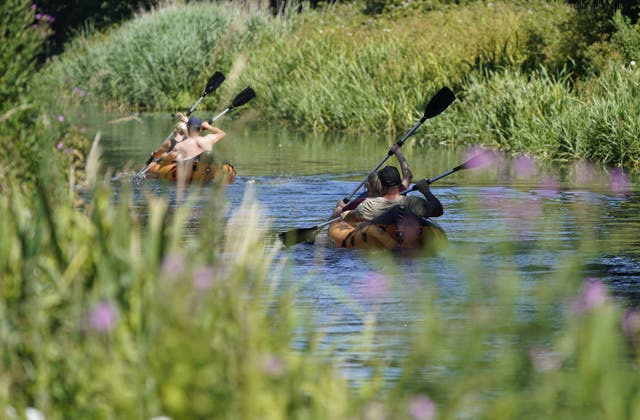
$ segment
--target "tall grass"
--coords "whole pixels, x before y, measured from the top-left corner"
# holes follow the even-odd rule
[[[636,28],[617,18],[618,35],[608,47],[591,46],[592,64],[601,66],[586,79],[572,73],[576,34],[572,28],[577,12],[562,2],[535,1],[531,2],[467,2],[463,5],[445,5],[409,16],[373,18],[363,14],[358,2],[274,18],[258,10],[250,11],[229,5],[211,4],[173,4],[143,15],[107,33],[79,38],[40,75],[41,86],[68,92],[72,88],[90,92],[87,96],[102,102],[149,109],[168,108],[186,109],[195,101],[210,74],[219,69],[228,75],[228,81],[202,107],[220,100],[226,104],[240,88],[251,84],[259,95],[252,104],[266,117],[300,128],[381,131],[393,136],[406,131],[423,113],[422,107],[443,84],[453,88],[459,99],[445,115],[429,122],[433,129],[418,131],[419,142],[481,144],[564,162],[586,157],[609,165],[638,167],[638,129],[635,119],[627,116],[637,114],[636,69],[619,58],[633,53]]]
[[[320,129],[382,130],[392,132],[410,127],[418,116],[419,108],[442,85],[461,86],[464,77],[478,67],[497,66],[507,63],[515,65],[523,64],[527,57],[525,46],[527,36],[532,30],[531,21],[544,14],[546,21],[555,20],[558,24],[569,17],[569,10],[560,6],[540,3],[529,4],[525,7],[501,2],[483,3],[478,2],[462,7],[447,7],[435,12],[395,19],[373,20],[362,15],[353,7],[344,7],[336,11],[303,15],[289,36],[264,39],[249,49],[251,62],[244,77],[262,92],[260,104],[269,115],[289,124]],[[551,33],[547,33],[549,44],[553,45]],[[547,15],[550,8],[555,12],[554,16]]]
[[[437,279],[424,279],[411,285],[398,278],[397,259],[381,257],[381,270],[369,280],[373,287],[403,290],[412,315],[400,329],[377,333],[375,305],[360,308],[363,335],[353,338],[353,349],[374,372],[368,380],[354,388],[340,371],[340,357],[322,345],[325,338],[314,328],[314,312],[299,306],[292,285],[305,279],[291,279],[289,270],[276,268],[277,247],[264,246],[273,240],[261,227],[262,212],[250,189],[238,211],[226,223],[221,219],[224,188],[212,188],[211,206],[205,214],[193,215],[188,197],[171,213],[165,198],[147,196],[148,220],[144,223],[129,209],[132,196],[124,184],[114,204],[112,187],[100,181],[88,189],[84,202],[79,208],[63,197],[52,197],[43,187],[30,192],[7,180],[0,198],[0,364],[0,405],[5,413],[21,415],[27,407],[36,408],[49,418],[149,418],[163,415],[172,418],[461,418],[504,418],[577,417],[615,419],[637,417],[640,400],[637,347],[640,330],[640,313],[623,311],[597,279],[590,279],[581,287],[584,256],[597,255],[610,241],[594,240],[591,228],[584,228],[576,245],[577,254],[561,252],[549,263],[550,270],[533,282],[516,260],[518,229],[504,228],[515,240],[499,245],[498,260],[487,261],[481,250],[459,244],[441,256],[459,271],[454,300],[450,283],[441,288]],[[370,349],[385,339],[402,340],[404,352],[381,357]],[[554,235],[556,222],[550,219],[548,239],[527,244],[552,252],[565,244]],[[183,227],[197,216],[201,229],[186,237]],[[390,366],[401,374],[395,381],[384,380],[384,373]],[[336,304],[355,306],[344,294]]]
[[[468,84],[460,101],[449,110],[446,117],[433,119],[431,132],[423,136],[423,141],[459,144],[480,144],[501,149],[511,153],[527,153],[544,159],[565,162],[584,159],[600,162],[604,164],[636,168],[640,167],[638,156],[640,129],[637,119],[628,117],[637,112],[640,106],[638,99],[638,78],[640,74],[634,66],[612,64],[596,78],[575,88],[567,77],[555,77],[542,70],[529,74],[508,70],[492,73],[488,76],[474,75],[468,78]]]
[[[236,55],[263,25],[259,14],[250,15],[234,8],[200,3],[187,6],[174,4],[144,14],[107,34],[97,34],[77,37],[67,48],[67,53],[53,63],[49,72],[43,75],[43,83],[57,84],[56,80],[66,80],[89,91],[91,96],[114,104],[150,109],[189,108],[203,90],[206,80],[217,70],[227,71],[231,66]]]

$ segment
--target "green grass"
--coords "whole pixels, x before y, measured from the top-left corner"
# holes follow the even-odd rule
[[[229,220],[223,220],[224,187],[212,188],[209,210],[199,217],[199,230],[186,235],[185,227],[193,216],[188,196],[175,211],[169,211],[166,198],[150,196],[143,201],[148,217],[144,223],[130,208],[131,194],[124,183],[115,204],[109,183],[83,184],[88,194],[81,204],[64,195],[54,196],[42,187],[29,192],[10,179],[0,185],[0,344],[0,406],[23,413],[26,407],[34,407],[50,418],[149,418],[163,414],[172,418],[364,418],[384,414],[398,418],[426,418],[434,408],[440,418],[635,418],[640,401],[637,348],[640,318],[623,318],[623,310],[597,281],[582,282],[584,257],[617,247],[615,231],[602,241],[587,226],[577,234],[574,253],[558,252],[550,271],[534,281],[517,263],[517,230],[507,226],[496,237],[516,236],[497,245],[495,262],[487,263],[479,250],[455,243],[441,257],[460,273],[458,294],[453,305],[436,278],[409,285],[400,278],[396,260],[377,254],[380,272],[370,280],[405,294],[412,316],[401,329],[378,331],[375,309],[358,306],[349,296],[335,291],[336,304],[351,308],[360,316],[363,330],[340,349],[358,354],[373,375],[356,388],[340,372],[341,355],[327,348],[325,338],[315,327],[314,309],[299,305],[292,285],[304,282],[274,259],[279,249],[268,246],[263,214],[249,187],[243,203]],[[565,244],[559,239],[555,221],[550,219],[547,233],[533,245],[552,253]],[[379,355],[371,346],[387,340],[404,343],[405,355]],[[87,160],[91,179],[99,179],[94,156]],[[391,367],[400,374],[396,381],[384,380],[384,371]]]
[[[605,164],[638,168],[638,130],[635,121],[624,116],[636,114],[636,69],[628,64],[638,29],[619,18],[615,21],[619,31],[610,43],[581,46],[573,24],[577,13],[561,2],[529,2],[468,2],[463,5],[440,5],[429,11],[394,17],[373,17],[363,14],[360,2],[334,6],[275,19],[262,12],[212,4],[173,4],[138,17],[107,33],[79,37],[41,74],[38,85],[58,92],[58,97],[67,97],[73,88],[87,90],[89,100],[127,108],[162,109],[189,109],[201,92],[208,77],[217,69],[228,75],[226,83],[200,107],[225,106],[240,89],[250,84],[259,96],[249,105],[260,111],[261,118],[277,120],[286,125],[315,130],[357,130],[398,136],[416,123],[430,97],[444,85],[452,87],[460,100],[433,122],[434,130],[417,132],[418,142],[486,145],[514,153],[526,153],[544,159],[565,162],[585,158]],[[575,75],[572,56],[579,50],[598,68],[587,75]]]

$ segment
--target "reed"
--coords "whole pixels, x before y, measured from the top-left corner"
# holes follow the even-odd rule
[[[403,260],[373,253],[380,270],[362,279],[369,298],[359,304],[336,288],[336,305],[353,310],[362,326],[362,334],[341,345],[340,353],[357,354],[372,376],[353,387],[340,370],[343,357],[318,330],[315,310],[302,304],[292,286],[306,280],[292,277],[262,222],[263,214],[250,187],[241,206],[228,221],[222,221],[224,188],[213,187],[207,214],[194,216],[188,195],[171,211],[166,198],[149,195],[145,201],[149,217],[144,221],[130,211],[132,196],[126,183],[120,186],[115,204],[111,185],[93,173],[80,208],[63,196],[53,196],[44,188],[28,191],[8,178],[0,196],[0,337],[1,341],[0,403],[6,412],[20,417],[28,407],[39,410],[48,418],[168,417],[321,418],[449,418],[590,417],[613,419],[635,417],[640,395],[637,346],[640,335],[640,314],[625,309],[609,295],[602,281],[582,278],[584,260],[618,245],[616,231],[602,241],[587,224],[569,253],[554,220],[550,220],[543,240],[518,236],[526,227],[526,215],[491,233],[496,239],[499,258],[489,260],[472,242],[457,241],[441,254],[441,261],[455,268],[459,275],[442,283],[436,278],[408,282],[401,277]],[[376,301],[392,290],[404,298],[397,302],[412,314],[401,328],[377,328],[381,315]],[[514,257],[518,245],[554,255],[534,282]],[[402,352],[382,356],[371,349],[384,342],[402,343]],[[495,197],[497,209],[523,205],[518,197]],[[186,236],[184,227],[199,216],[199,230]],[[384,378],[390,368],[400,375],[393,381]],[[480,196],[471,206],[487,206]],[[469,231],[478,226],[470,220]]]

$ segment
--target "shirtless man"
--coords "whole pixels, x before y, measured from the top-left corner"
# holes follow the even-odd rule
[[[187,125],[189,138],[175,145],[174,150],[177,154],[178,161],[194,157],[206,151],[210,151],[213,145],[225,139],[226,133],[218,128],[211,125],[206,121],[203,122],[200,118],[193,116],[188,119]],[[206,130],[212,132],[209,134],[201,135],[201,130]]]

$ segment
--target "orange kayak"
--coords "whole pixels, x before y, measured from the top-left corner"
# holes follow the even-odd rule
[[[334,222],[329,225],[329,236],[337,248],[382,249],[396,250],[413,249],[425,249],[436,252],[447,243],[447,236],[445,231],[435,222],[427,218],[420,217],[406,210],[400,205],[373,220],[356,224],[350,224],[340,220]]]
[[[232,164],[227,161],[217,158],[213,152],[207,151],[195,157],[177,162],[177,153],[171,152],[162,157],[159,162],[152,163],[153,166],[146,172],[146,177],[152,179],[160,179],[173,182],[177,181],[179,176],[184,176],[186,182],[203,182],[216,180],[219,177],[226,180],[227,183],[233,183],[236,172]]]

